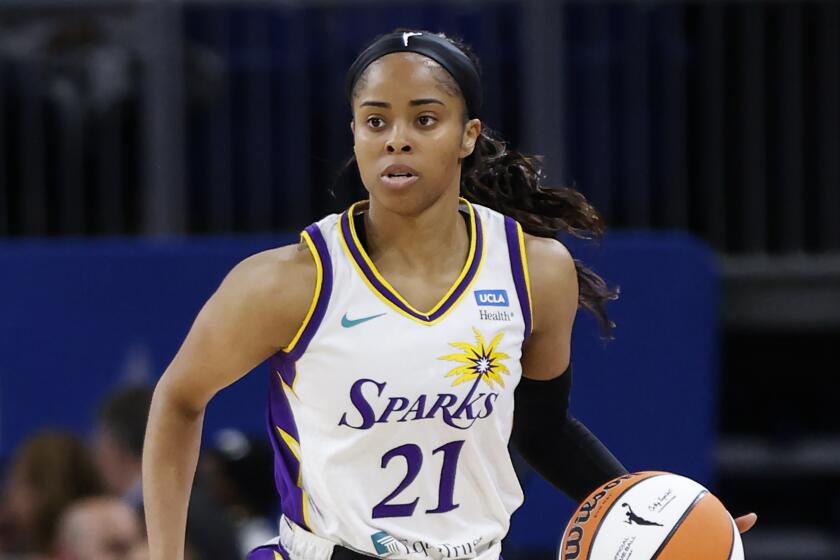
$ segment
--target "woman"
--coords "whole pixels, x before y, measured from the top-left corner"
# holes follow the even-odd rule
[[[98,473],[82,442],[74,435],[62,432],[44,431],[27,440],[12,457],[6,480],[3,503],[0,503],[0,530],[0,553],[0,558],[7,554],[19,554],[31,558],[49,558],[53,555],[58,522],[65,509],[77,500],[101,493],[102,485]]]
[[[152,559],[180,558],[187,496],[195,468],[204,407],[214,393],[271,357],[269,428],[275,452],[275,475],[283,512],[278,540],[252,552],[249,558],[317,559],[386,556],[397,558],[498,558],[510,516],[523,499],[506,447],[510,437],[533,467],[576,500],[625,470],[587,429],[568,415],[571,328],[579,304],[593,311],[609,331],[604,304],[616,294],[553,238],[556,233],[597,234],[603,229],[596,212],[578,192],[543,188],[532,160],[505,148],[480,122],[481,89],[478,61],[466,46],[440,35],[401,29],[377,39],[357,58],[347,75],[347,93],[352,107],[355,162],[370,198],[306,228],[300,244],[260,253],[236,265],[201,311],[184,343],[156,389],[146,441],[144,480]]]

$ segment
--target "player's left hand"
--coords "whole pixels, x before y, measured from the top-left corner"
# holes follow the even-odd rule
[[[742,534],[746,532],[755,525],[758,516],[754,513],[749,513],[749,514],[736,518],[735,521],[737,527]]]

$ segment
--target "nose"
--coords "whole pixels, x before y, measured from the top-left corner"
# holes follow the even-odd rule
[[[392,153],[397,151],[406,152],[410,152],[411,148],[409,144],[403,143],[404,144],[389,142],[387,145],[387,150]]]
[[[412,148],[410,143],[406,137],[402,127],[394,126],[393,128],[393,132],[388,139],[386,143],[386,148],[389,153],[400,152],[411,152]]]

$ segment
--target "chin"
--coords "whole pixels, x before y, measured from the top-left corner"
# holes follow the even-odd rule
[[[418,214],[424,206],[422,196],[418,196],[418,193],[406,190],[402,191],[393,191],[386,189],[380,189],[369,192],[371,200],[375,199],[376,203],[392,213],[403,216],[410,216]]]
[[[421,214],[436,203],[446,193],[440,192],[432,193],[419,189],[412,190],[408,189],[395,191],[390,189],[376,189],[369,192],[371,199],[375,199],[377,204],[383,207],[391,213],[404,217],[415,217]]]

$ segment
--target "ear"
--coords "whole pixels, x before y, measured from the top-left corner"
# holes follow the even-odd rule
[[[463,159],[467,157],[473,153],[476,144],[481,132],[482,124],[479,119],[471,119],[466,123],[462,139],[462,143],[460,153],[460,158]]]
[[[354,135],[355,133],[354,119],[351,119],[350,124],[351,131]]]

